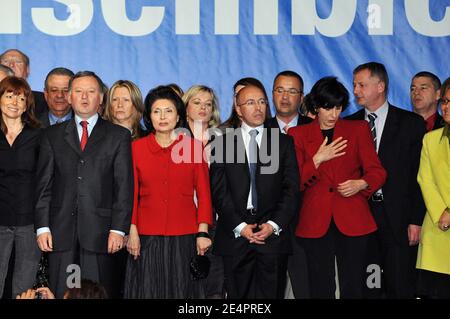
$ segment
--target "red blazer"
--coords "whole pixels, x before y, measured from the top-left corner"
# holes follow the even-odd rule
[[[319,238],[325,235],[329,227],[332,217],[340,232],[348,236],[358,236],[370,233],[377,229],[376,224],[370,210],[367,199],[384,184],[386,177],[386,172],[379,162],[367,121],[350,121],[339,119],[334,129],[333,140],[342,137],[347,140],[346,154],[342,156],[323,163],[316,169],[312,159],[319,148],[324,139],[317,119],[309,124],[289,129],[289,133],[294,139],[300,175],[300,189],[304,194],[299,214],[299,220],[296,230],[296,236],[310,238]],[[350,179],[363,179],[370,185],[366,189],[348,198],[341,196],[336,189],[339,184]]]
[[[156,141],[154,133],[133,142],[132,147],[134,174],[134,203],[131,223],[137,226],[139,234],[146,235],[167,235],[165,236],[192,234],[198,232],[198,223],[204,223],[212,224],[212,210],[208,166],[203,157],[203,145],[198,141],[186,136],[181,135],[173,144],[166,148],[162,148]],[[195,189],[198,205],[198,209],[194,201],[194,191]]]

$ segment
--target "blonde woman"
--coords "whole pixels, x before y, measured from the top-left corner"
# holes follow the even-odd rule
[[[144,110],[143,98],[140,89],[133,82],[126,80],[117,80],[108,91],[106,107],[105,108],[103,117],[112,123],[120,125],[130,130],[133,141],[143,136],[143,131],[140,125],[140,123]]]
[[[188,90],[183,96],[183,101],[186,107],[187,124],[186,126],[192,133],[194,138],[200,141],[205,145],[209,142],[208,128],[217,128],[220,122],[220,117],[217,98],[213,90],[207,86],[199,85],[195,85],[188,89]]]

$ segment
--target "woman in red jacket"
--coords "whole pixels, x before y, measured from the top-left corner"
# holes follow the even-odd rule
[[[348,105],[349,93],[335,77],[327,77],[318,81],[313,87],[309,95],[304,98],[309,111],[317,116],[312,123],[290,129],[289,134],[294,138],[300,175],[301,189],[304,193],[296,233],[306,253],[311,293],[311,298],[335,298],[335,257],[337,262],[340,291],[340,298],[362,298],[362,293],[365,282],[365,253],[369,235],[377,229],[374,219],[369,208],[367,199],[382,186],[386,178],[386,173],[379,161],[368,125],[365,121],[347,121],[339,118],[340,114]]]
[[[211,244],[208,233],[208,227],[212,222],[212,210],[209,181],[208,165],[203,156],[203,147],[201,143],[183,134],[177,134],[175,129],[184,125],[186,115],[184,103],[171,88],[162,86],[150,91],[145,100],[144,119],[151,133],[147,137],[134,141],[132,147],[135,190],[132,220],[127,248],[130,254],[127,266],[124,294],[126,298],[175,298],[179,299],[204,297],[204,281],[192,281],[189,270],[189,261],[195,254],[204,255]],[[198,209],[194,202],[194,190],[196,191],[198,202]]]

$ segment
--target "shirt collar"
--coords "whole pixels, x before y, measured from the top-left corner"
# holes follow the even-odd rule
[[[297,126],[299,116],[298,112],[297,115],[288,123],[286,123],[276,116],[276,119],[281,130],[283,130],[283,129],[287,124],[289,128],[291,128]]]
[[[263,132],[264,126],[262,123],[261,125],[256,127],[252,127],[248,125],[243,121],[242,122],[241,127],[243,131],[244,132],[249,135],[249,132],[254,129],[256,129],[258,131],[258,135],[259,135]]]
[[[94,127],[97,121],[99,116],[97,112],[96,114],[95,114],[91,117],[87,119],[83,119],[77,115],[75,113],[75,121],[77,125],[80,125],[80,122],[84,120],[86,120],[88,122],[88,126],[90,127]]]
[[[50,111],[48,113],[49,117],[49,121],[51,125],[52,125],[56,124],[58,120],[62,122],[66,121],[72,118],[72,113],[71,111],[66,114],[66,115],[62,117],[58,117],[55,115]]]
[[[371,112],[367,109],[365,107],[365,118],[368,119],[368,114],[373,113],[375,113],[377,116],[377,118],[381,117],[383,118],[387,116],[389,105],[386,99],[385,101],[375,112]]]

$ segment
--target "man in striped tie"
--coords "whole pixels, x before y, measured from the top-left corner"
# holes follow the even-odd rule
[[[375,192],[369,201],[372,212],[377,223],[378,230],[369,251],[368,270],[375,269],[374,265],[381,267],[383,271],[381,287],[371,282],[368,273],[367,290],[367,297],[412,298],[415,292],[415,273],[414,250],[419,241],[421,226],[425,212],[425,208],[417,178],[422,141],[425,131],[425,125],[423,119],[418,115],[391,105],[387,100],[389,79],[384,65],[376,62],[370,62],[359,66],[353,71],[353,83],[355,100],[364,108],[347,118],[368,121],[371,129],[375,147],[381,162],[388,174],[387,180],[383,187]]]

